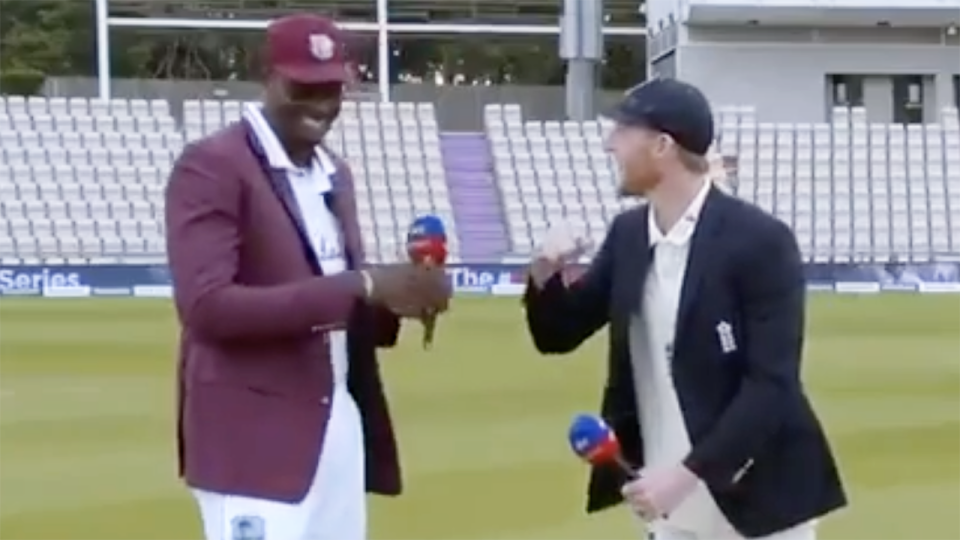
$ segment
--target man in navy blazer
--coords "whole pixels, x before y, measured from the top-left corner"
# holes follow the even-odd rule
[[[590,482],[588,511],[602,510],[625,499],[657,540],[680,540],[757,537],[781,540],[814,540],[817,518],[845,505],[846,498],[828,442],[804,391],[800,371],[804,334],[805,288],[801,256],[793,234],[785,224],[756,207],[722,192],[710,183],[708,152],[713,143],[714,127],[709,103],[698,89],[676,80],[654,80],[630,90],[611,115],[616,124],[607,146],[622,167],[622,194],[645,197],[648,203],[618,215],[586,274],[567,284],[560,270],[581,245],[568,233],[552,231],[531,267],[531,280],[525,295],[528,328],[538,351],[547,354],[570,353],[602,327],[609,325],[608,377],[601,411],[620,439],[625,459],[638,469],[637,480],[616,469],[594,468]]]

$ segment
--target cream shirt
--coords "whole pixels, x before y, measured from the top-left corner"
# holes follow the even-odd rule
[[[705,179],[702,187],[676,224],[664,234],[657,225],[652,206],[648,212],[649,239],[653,257],[643,288],[640,310],[631,322],[630,347],[641,428],[644,446],[645,465],[649,468],[671,467],[679,463],[690,453],[691,445],[671,371],[678,308],[692,239],[701,212],[712,183]],[[732,530],[704,484],[700,482],[693,493],[665,520],[669,526],[701,534]]]
[[[264,521],[268,537],[295,540],[327,538],[341,540],[364,540],[367,536],[367,514],[365,484],[365,445],[361,414],[347,387],[348,359],[346,331],[335,331],[328,334],[334,379],[332,403],[324,401],[330,408],[323,446],[316,457],[317,465],[309,490],[302,500],[294,504],[242,496],[193,490],[200,506],[207,538],[211,540],[223,540],[237,535],[232,526],[237,519],[255,517]],[[326,276],[344,271],[347,266],[338,223],[324,202],[323,194],[332,189],[332,177],[336,169],[329,156],[319,150],[310,168],[298,168],[291,161],[257,107],[248,107],[243,114],[259,141],[271,167],[284,170],[302,216],[312,251]]]
[[[335,217],[326,205],[323,195],[332,190],[331,177],[337,172],[333,159],[318,147],[316,156],[310,168],[301,168],[294,165],[257,106],[248,105],[244,116],[252,126],[272,167],[287,171],[287,177],[299,208],[313,252],[325,276],[334,275],[347,269],[339,226]],[[334,378],[334,389],[347,389],[348,359],[346,330],[330,332],[329,339]]]

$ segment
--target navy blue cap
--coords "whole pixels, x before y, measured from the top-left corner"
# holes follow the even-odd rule
[[[675,79],[658,79],[645,82],[627,91],[624,97],[606,116],[619,124],[647,128],[670,135],[679,146],[694,154],[705,156],[713,143],[714,135],[714,124],[712,111],[708,101],[702,92],[694,86]]]

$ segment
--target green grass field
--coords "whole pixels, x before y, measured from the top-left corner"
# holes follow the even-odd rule
[[[175,325],[169,302],[125,299],[4,300],[0,304],[0,537],[7,539],[146,539],[199,538],[200,527],[191,500],[176,478],[173,440]],[[571,539],[638,538],[635,523],[624,509],[589,517],[582,513],[585,468],[569,455],[565,441],[566,426],[573,413],[596,409],[603,375],[604,342],[597,338],[571,358],[540,358],[531,347],[516,299],[458,299],[449,317],[442,321],[435,349],[421,352],[419,327],[406,330],[402,346],[381,356],[401,443],[408,492],[399,499],[376,499],[371,513],[374,539]],[[825,522],[821,537],[831,539],[960,539],[960,296],[883,295],[870,297],[820,296],[812,298],[805,378],[839,453],[853,505]]]

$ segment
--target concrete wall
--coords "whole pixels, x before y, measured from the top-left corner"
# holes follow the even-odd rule
[[[686,38],[677,48],[677,72],[679,77],[701,86],[714,103],[751,105],[756,107],[761,121],[823,122],[831,105],[828,75],[866,75],[864,94],[870,121],[893,122],[893,90],[892,75],[919,75],[924,77],[924,119],[932,122],[942,107],[955,105],[953,76],[960,73],[960,41],[937,30],[874,29],[868,28],[833,29],[703,28],[686,28]]]
[[[392,87],[394,101],[430,102],[435,104],[441,129],[448,131],[479,131],[483,129],[483,109],[486,104],[503,103],[521,103],[528,118],[540,120],[563,120],[565,113],[565,88],[558,86],[443,86],[412,84],[403,84]],[[251,100],[259,97],[260,87],[257,83],[238,81],[113,80],[111,91],[116,98],[169,99],[176,113],[185,99],[228,99]],[[44,91],[46,96],[64,96],[97,97],[97,81],[92,78],[53,77],[47,81]],[[597,93],[597,105],[602,109],[608,107],[622,96],[622,91],[607,91]],[[354,99],[377,100],[378,96],[376,85],[359,87],[353,94]]]

